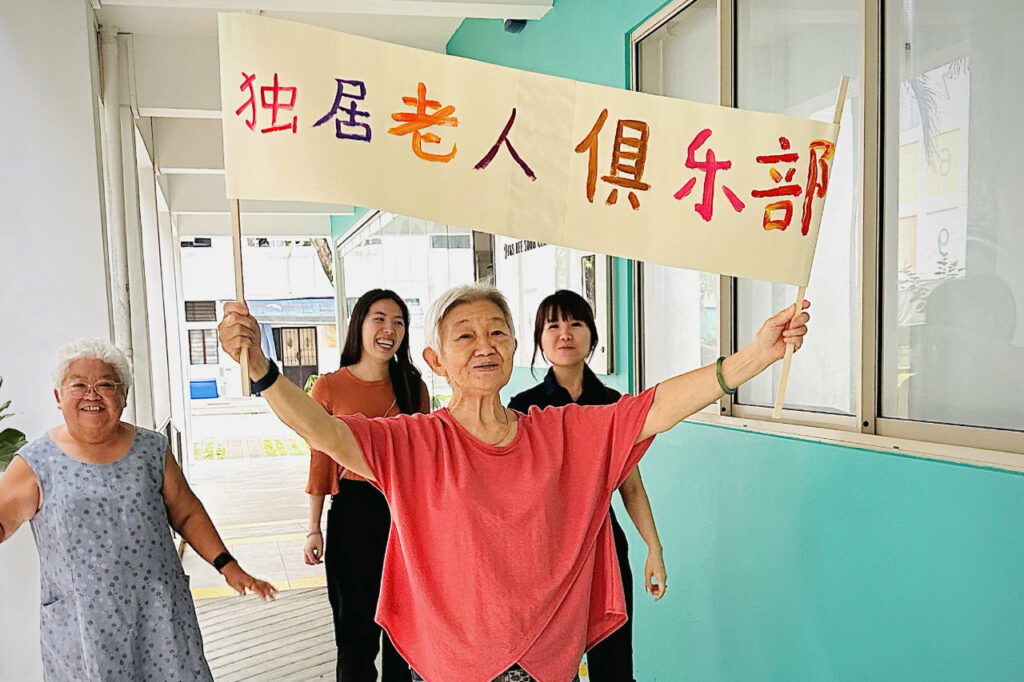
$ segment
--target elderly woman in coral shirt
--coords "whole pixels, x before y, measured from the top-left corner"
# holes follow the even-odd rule
[[[431,413],[371,419],[357,415],[334,418],[280,374],[260,351],[259,328],[243,303],[228,303],[220,327],[221,346],[235,359],[246,351],[254,383],[279,417],[318,450],[371,481],[383,492],[391,508],[393,525],[386,556],[377,618],[405,659],[427,682],[476,682],[507,681],[570,682],[583,652],[626,622],[623,591],[607,512],[611,497],[648,448],[652,439],[782,358],[787,343],[800,347],[809,316],[791,307],[768,319],[745,349],[716,363],[670,379],[636,396],[625,396],[613,405],[531,409],[526,415],[504,408],[498,392],[509,381],[516,344],[509,306],[499,291],[470,284],[451,289],[433,303],[426,319],[427,345],[423,356],[435,373],[447,377],[453,394],[449,407]]]

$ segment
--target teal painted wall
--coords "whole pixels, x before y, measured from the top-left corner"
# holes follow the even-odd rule
[[[697,424],[684,424],[657,439],[641,466],[665,547],[669,576],[668,596],[656,605],[639,590],[646,550],[635,531],[628,527],[637,594],[634,640],[638,681],[675,682],[685,680],[1024,680],[1024,532],[1024,476]],[[503,33],[500,21],[466,20],[448,43],[449,53],[515,67],[614,86],[626,86],[628,69],[627,33],[663,4],[655,1],[557,0],[552,11],[516,35]],[[616,264],[619,370],[632,337],[625,263]],[[531,385],[534,379],[517,371],[509,392]],[[628,371],[613,378],[620,389],[632,380]]]
[[[331,215],[331,231],[332,243],[336,243],[346,232],[351,226],[363,218],[363,217],[370,209],[359,207],[353,207],[353,215]]]

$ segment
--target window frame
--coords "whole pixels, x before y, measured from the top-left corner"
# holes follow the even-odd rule
[[[189,361],[190,366],[218,365],[220,363],[219,354],[219,349],[217,345],[217,330],[213,328],[196,327],[187,329],[189,345]],[[195,363],[192,353],[192,333],[197,333],[201,336],[202,344],[202,361]],[[207,352],[207,334],[211,334],[214,341],[214,356],[212,360]]]
[[[859,338],[854,339],[861,361],[854,415],[839,415],[784,408],[780,421],[771,419],[772,408],[737,404],[728,395],[718,401],[718,410],[706,410],[689,418],[693,421],[812,441],[1007,470],[1024,472],[1024,432],[881,417],[881,394],[882,233],[886,204],[894,199],[885,195],[885,117],[898,102],[886,102],[884,0],[865,0],[861,4],[861,73],[859,97],[852,97],[850,105],[858,107],[861,146],[860,193],[861,262]],[[737,0],[716,0],[718,19],[719,105],[736,106]],[[639,43],[699,0],[676,0],[665,5],[629,33],[629,88],[637,90],[639,82]],[[634,340],[632,357],[638,389],[645,388],[643,346],[643,263],[632,262],[631,271]],[[720,277],[720,354],[728,356],[736,351],[736,278],[724,276]]]

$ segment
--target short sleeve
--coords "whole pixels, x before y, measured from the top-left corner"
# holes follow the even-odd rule
[[[332,414],[330,395],[330,390],[328,386],[328,375],[320,375],[314,383],[310,393],[311,397],[325,409],[330,414]]]
[[[341,476],[340,468],[335,461],[323,452],[311,448],[309,472],[306,490],[309,495],[332,495],[338,493],[338,486],[337,479]]]
[[[403,438],[400,426],[409,416],[404,415],[388,418],[367,418],[360,414],[338,416],[350,429],[360,448],[365,461],[373,476],[373,483],[389,500],[393,499],[391,493],[394,480],[394,463],[402,454],[398,451],[401,443],[406,442],[408,438]]]
[[[608,461],[605,478],[606,489],[612,491],[618,488],[646,452],[653,441],[653,436],[641,442],[636,442],[642,430],[653,402],[657,387],[655,386],[636,396],[626,395],[611,405],[567,408],[565,417],[567,430],[573,442],[586,444],[587,450],[591,454],[598,435],[607,444],[605,452]]]
[[[338,493],[338,484],[337,480],[341,474],[340,468],[333,459],[323,452],[311,448],[309,474],[306,488],[306,492],[311,495],[332,495]],[[328,375],[321,375],[314,383],[310,394],[313,399],[324,408],[328,414],[332,414],[330,392]]]

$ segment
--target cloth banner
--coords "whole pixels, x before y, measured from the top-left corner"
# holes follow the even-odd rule
[[[838,131],[838,125],[776,114],[758,113],[594,85],[391,44],[301,24],[243,14],[219,15],[220,62],[226,187],[228,199],[302,200],[371,207],[460,227],[661,264],[799,285],[807,285]]]

